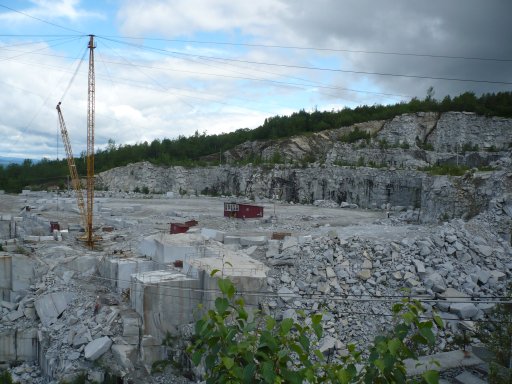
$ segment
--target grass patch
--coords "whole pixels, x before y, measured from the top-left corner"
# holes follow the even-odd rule
[[[420,168],[420,170],[428,173],[431,175],[441,175],[460,176],[464,175],[469,169],[469,167],[462,165],[452,165],[446,164],[444,165],[438,165]]]

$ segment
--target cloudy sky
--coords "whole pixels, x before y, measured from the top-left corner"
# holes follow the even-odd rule
[[[472,90],[475,94],[512,90],[512,2],[508,0],[397,0],[393,1],[361,0],[260,0],[253,2],[238,0],[42,0],[18,1],[0,0],[0,157],[52,158],[65,156],[60,137],[55,106],[60,100],[75,156],[86,148],[87,78],[88,68],[87,35],[95,34],[96,116],[96,148],[104,148],[109,139],[125,144],[191,135],[196,131],[212,134],[260,126],[266,117],[288,114],[300,110],[334,110],[365,104],[386,104],[406,101],[413,97],[424,98],[428,87],[433,86],[436,99]]]

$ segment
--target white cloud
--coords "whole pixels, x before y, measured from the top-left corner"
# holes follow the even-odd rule
[[[96,18],[103,19],[104,15],[97,12],[88,11],[84,8],[79,6],[80,4],[80,0],[31,0],[32,6],[22,9],[16,9],[20,12],[11,11],[0,13],[0,20],[10,23],[25,23],[32,22],[39,23],[41,22],[34,19],[27,18],[27,15],[35,18],[47,20],[55,20],[60,18],[64,18],[74,22],[80,19],[89,18]]]
[[[171,1],[152,0],[146,1],[130,0],[123,3],[118,14],[118,20],[121,30],[124,34],[147,35],[156,34],[164,36],[190,36],[200,32],[234,31],[239,30],[245,33],[259,35],[263,33],[273,33],[267,29],[273,23],[276,28],[279,15],[286,10],[287,6],[280,1],[272,0],[261,0],[256,2],[221,0],[185,0]]]

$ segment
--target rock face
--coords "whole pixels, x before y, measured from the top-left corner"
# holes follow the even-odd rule
[[[436,127],[440,116],[438,113],[432,112],[427,113],[405,114],[397,117],[385,123],[382,130],[377,135],[378,139],[385,140],[389,143],[407,144],[413,147],[418,142],[424,143],[426,139]]]
[[[308,136],[300,136],[274,141],[261,141],[247,142],[223,153],[223,158],[229,164],[253,158],[260,158],[266,162],[278,154],[280,159],[289,163],[298,163],[316,161],[329,165],[337,162],[349,165],[355,165],[361,162],[381,165],[410,168],[448,162],[459,163],[474,166],[486,165],[500,157],[493,151],[507,151],[512,140],[512,119],[480,116],[473,113],[457,112],[438,113],[428,112],[421,112],[410,114],[404,114],[387,121],[373,121],[342,128],[319,132]],[[343,137],[355,129],[371,134],[374,139],[361,141],[348,145]],[[470,146],[474,149],[475,144],[480,152],[462,153]],[[425,151],[420,148],[429,147],[429,151]],[[490,149],[494,152],[484,152]]]
[[[355,204],[361,208],[378,208],[401,207],[421,210],[414,220],[424,222],[434,222],[454,218],[467,218],[472,217],[486,208],[493,198],[512,188],[512,173],[503,171],[497,172],[482,172],[460,177],[438,176],[429,176],[422,172],[403,170],[382,170],[370,168],[330,167],[313,166],[306,168],[294,168],[290,166],[276,166],[270,169],[250,166],[238,167],[227,166],[187,169],[180,167],[157,167],[147,163],[139,163],[105,172],[99,175],[100,182],[110,190],[123,190],[128,191],[145,186],[156,192],[172,191],[177,195],[185,191],[189,194],[232,195],[260,199],[277,197],[282,200],[297,203],[312,203],[316,200],[332,200],[340,204],[344,202]]]
[[[248,142],[222,154],[229,164],[216,167],[160,167],[144,162],[110,170],[97,176],[97,185],[111,191],[147,190],[158,193],[173,192],[175,196],[193,194],[244,196],[251,199],[275,198],[296,203],[312,203],[317,200],[331,200],[337,203],[354,204],[361,208],[379,208],[402,207],[422,210],[414,216],[416,221],[433,222],[454,218],[470,218],[483,210],[493,198],[511,189],[512,164],[509,146],[512,141],[512,119],[483,117],[470,113],[451,112],[403,114],[388,121],[377,121],[276,141]],[[422,167],[442,164],[458,164],[474,167],[496,165],[504,171],[491,173],[467,173],[464,177],[431,176],[418,170]],[[276,153],[285,164],[256,166],[250,165],[240,166],[228,165],[247,158],[273,159]],[[374,138],[350,144],[343,138],[356,128],[370,134]],[[485,151],[461,153],[463,149],[475,145]],[[421,149],[428,146],[431,150]]]
[[[426,141],[431,143],[435,150],[441,152],[456,152],[456,145],[461,146],[465,144],[477,144],[480,149],[489,149],[494,146],[498,150],[507,150],[512,140],[511,119],[495,117],[487,117],[479,116],[473,113],[449,112],[441,115],[437,123],[437,127],[432,132]]]

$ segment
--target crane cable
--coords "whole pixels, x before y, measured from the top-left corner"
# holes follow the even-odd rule
[[[81,58],[79,61],[75,71],[72,76],[61,98],[60,97],[60,102],[62,102],[63,101],[73,82],[81,66],[81,65],[85,58],[86,52],[87,54],[87,45],[84,50]]]

